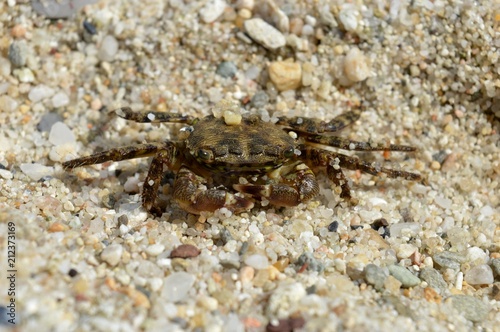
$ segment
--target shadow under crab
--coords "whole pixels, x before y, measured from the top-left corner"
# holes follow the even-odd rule
[[[180,207],[193,214],[224,208],[236,212],[252,209],[255,199],[264,199],[277,206],[295,206],[316,196],[320,190],[314,172],[322,167],[331,181],[340,188],[340,197],[352,202],[349,185],[342,169],[357,170],[374,175],[385,174],[389,177],[410,180],[421,180],[420,174],[376,166],[355,157],[325,149],[325,146],[354,151],[394,151],[409,152],[416,151],[414,147],[390,144],[376,144],[355,141],[331,135],[356,121],[360,115],[360,110],[356,109],[345,113],[328,122],[302,117],[280,117],[276,123],[263,121],[258,115],[244,114],[237,122],[210,115],[203,118],[196,118],[179,114],[148,111],[133,112],[127,106],[114,112],[124,119],[145,123],[183,123],[187,125],[183,130],[187,137],[182,140],[140,144],[117,148],[64,162],[63,167],[67,169],[106,162],[153,156],[143,187],[142,204],[146,210],[158,212],[155,205],[161,180],[164,173],[164,167],[176,173],[173,189],[173,197]]]

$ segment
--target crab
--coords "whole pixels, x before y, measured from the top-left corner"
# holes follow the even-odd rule
[[[375,165],[332,149],[363,151],[391,151],[412,152],[417,149],[411,146],[388,144],[378,144],[356,141],[331,135],[356,121],[360,117],[361,109],[355,109],[344,113],[327,122],[305,117],[279,117],[276,122],[266,122],[257,114],[235,114],[231,117],[211,115],[199,118],[173,113],[148,111],[134,112],[128,106],[114,111],[118,117],[142,123],[182,123],[187,125],[181,129],[184,138],[176,141],[167,140],[162,142],[147,143],[121,147],[64,162],[63,167],[67,169],[113,161],[119,161],[136,158],[153,157],[142,190],[142,206],[150,212],[160,212],[156,202],[165,167],[176,174],[173,186],[173,197],[180,207],[189,213],[198,214],[224,208],[236,213],[252,209],[258,200],[280,207],[293,207],[318,195],[319,187],[315,172],[325,168],[327,176],[336,187],[341,198],[352,203],[357,202],[351,195],[349,182],[341,169],[356,170],[374,175],[384,174],[389,177],[416,181],[422,179],[419,174]],[[233,113],[235,107],[222,103],[222,110],[225,115]]]

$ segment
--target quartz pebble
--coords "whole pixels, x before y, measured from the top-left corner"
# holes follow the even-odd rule
[[[32,179],[32,180],[37,181],[44,177],[49,176],[51,176],[54,172],[54,168],[36,163],[24,163],[20,165],[20,167],[21,171]]]
[[[285,284],[278,287],[272,294],[269,299],[267,311],[271,314],[275,315],[279,318],[285,318],[289,316],[289,314],[293,313],[293,310],[302,298],[307,295],[306,289],[304,288],[303,283],[298,283]]]
[[[72,131],[62,122],[55,122],[50,131],[49,138],[49,142],[56,146],[62,145],[65,144],[72,144],[76,142],[75,136],[74,135]]]
[[[244,261],[245,264],[254,268],[258,270],[267,268],[269,265],[268,259],[266,256],[258,254],[254,254],[246,257]]]
[[[370,69],[366,56],[356,47],[354,47],[349,50],[344,59],[344,72],[348,80],[352,82],[357,82],[364,81],[370,74]]]
[[[110,35],[106,35],[103,39],[101,43],[97,54],[98,58],[102,61],[110,62],[113,61],[118,51],[119,46],[118,42],[114,36]]]
[[[162,253],[165,250],[165,246],[161,244],[152,244],[147,247],[145,251],[149,256],[157,256]]]
[[[28,98],[34,103],[50,97],[55,93],[54,89],[51,88],[43,84],[41,84],[36,86],[31,89],[28,95]]]
[[[301,82],[302,72],[301,65],[298,63],[282,61],[278,61],[270,64],[268,70],[270,79],[279,91],[294,90],[301,86]]]
[[[343,4],[338,15],[339,19],[342,24],[342,25],[346,31],[356,31],[358,27],[358,22],[360,15],[359,11],[357,9],[354,4],[348,3],[344,3],[346,4]]]
[[[69,104],[69,97],[63,92],[58,92],[51,99],[53,107],[57,108],[60,107],[65,106]]]
[[[195,280],[195,276],[189,273],[181,271],[182,272],[175,272],[169,275],[164,281],[162,292],[162,296],[166,301],[175,303],[181,301],[185,299],[189,291],[193,287]]]
[[[278,30],[260,18],[254,18],[245,21],[244,26],[245,30],[252,39],[264,47],[271,50],[275,50],[286,45],[286,40],[283,34]]]
[[[123,246],[120,244],[112,244],[103,249],[100,256],[100,258],[111,266],[115,266],[120,262],[123,252]]]
[[[211,23],[217,20],[223,13],[227,5],[225,1],[223,0],[209,0],[204,7],[201,8],[200,14],[201,18],[204,23]]]
[[[268,22],[276,28],[283,33],[288,33],[290,28],[289,18],[278,6],[273,0],[261,0],[255,8],[255,13],[267,22]]]
[[[492,284],[494,281],[493,271],[492,271],[491,267],[485,264],[484,264],[473,267],[464,274],[464,279],[468,284],[473,285],[481,285]]]

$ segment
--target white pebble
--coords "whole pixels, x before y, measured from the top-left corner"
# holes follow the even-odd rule
[[[49,138],[49,142],[56,146],[67,144],[72,144],[76,142],[75,137],[72,131],[62,122],[56,122],[52,127],[50,131]]]
[[[370,73],[370,69],[366,58],[362,52],[356,47],[354,47],[349,50],[344,59],[344,72],[346,76],[350,81],[355,82],[359,82],[364,80],[368,77]]]
[[[485,264],[484,264],[473,267],[465,273],[464,279],[468,284],[473,285],[479,285],[492,284],[494,281],[493,271],[492,271],[491,267]]]
[[[97,56],[101,61],[105,61],[109,62],[113,60],[118,51],[118,46],[119,48],[118,42],[114,36],[110,35],[106,35],[103,39],[100,45]]]
[[[165,248],[165,246],[161,244],[152,244],[146,248],[146,253],[150,256],[157,256],[163,252],[164,252]]]
[[[439,196],[438,196],[434,198],[434,202],[439,206],[444,209],[448,209],[451,208],[452,201],[449,199]]]
[[[268,267],[269,265],[268,258],[265,256],[258,254],[254,254],[246,257],[244,261],[245,264],[252,267],[256,269],[264,269]]]
[[[245,30],[252,39],[266,48],[271,50],[275,50],[286,45],[286,40],[283,34],[278,30],[271,25],[259,18],[253,18],[255,19],[245,20],[244,25]]]
[[[166,301],[175,303],[184,299],[194,284],[195,280],[194,276],[186,272],[174,272],[165,278],[162,292],[162,296]]]
[[[46,166],[36,163],[25,163],[20,165],[20,167],[21,171],[32,179],[32,180],[37,181],[41,179],[42,177],[47,176],[51,176],[54,172],[54,171],[53,167],[50,167]]]
[[[344,4],[341,9],[339,13],[339,18],[346,31],[354,31],[357,29],[358,25],[358,21],[359,13],[357,9],[351,4]]]
[[[0,177],[1,177],[8,180],[8,179],[12,179],[13,175],[10,171],[4,169],[0,169]]]
[[[61,107],[69,104],[69,97],[63,92],[57,92],[52,98],[52,103],[55,108]]]
[[[33,102],[37,102],[42,100],[48,98],[53,95],[55,91],[51,88],[43,84],[41,84],[32,88],[28,94],[28,96],[29,100]]]
[[[118,244],[112,244],[103,249],[100,258],[111,266],[116,266],[119,262],[121,258],[123,252],[123,248],[122,245]]]
[[[223,13],[227,5],[225,1],[223,0],[211,0],[201,9],[200,14],[201,18],[204,23],[211,23],[218,19]]]

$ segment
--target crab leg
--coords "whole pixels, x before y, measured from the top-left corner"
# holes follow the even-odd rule
[[[103,163],[107,161],[119,161],[131,159],[147,157],[153,155],[165,147],[165,143],[148,143],[144,144],[140,144],[112,149],[87,156],[67,161],[62,164],[64,169],[72,169],[78,167],[90,165]]]
[[[207,189],[205,186],[206,180],[202,177],[197,175],[186,167],[184,166],[178,171],[174,186],[174,198],[182,209],[194,214],[199,214],[204,211],[213,211],[224,207],[235,212],[239,212],[253,208],[254,203],[246,198],[238,196],[221,189]]]
[[[158,123],[162,122],[179,123],[183,123],[192,124],[194,120],[193,117],[180,114],[176,113],[171,113],[151,111],[144,111],[136,112],[132,111],[130,107],[125,107],[112,111],[120,117],[129,120],[141,123]]]
[[[354,122],[358,119],[361,113],[361,109],[356,109],[344,113],[336,117],[329,122],[321,121],[314,119],[302,117],[294,117],[290,118],[286,117],[279,117],[277,124],[282,125],[291,129],[301,132],[312,134],[317,134],[327,132],[335,132],[340,130],[348,126]]]
[[[283,166],[273,172],[279,172],[274,177],[278,178],[279,183],[262,185],[248,184],[237,184],[233,185],[234,189],[240,192],[249,194],[255,197],[265,197],[271,204],[279,206],[295,206],[316,196],[319,192],[319,187],[314,174],[308,166],[301,162],[298,162],[291,165]]]
[[[411,152],[416,151],[416,148],[410,146],[390,144],[376,143],[374,144],[372,143],[355,141],[340,137],[336,136],[326,136],[319,135],[315,136],[306,137],[308,141],[338,148],[346,150],[365,151],[394,151]]]

